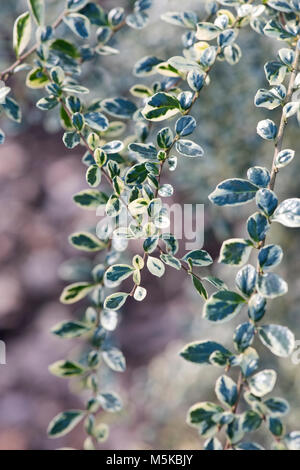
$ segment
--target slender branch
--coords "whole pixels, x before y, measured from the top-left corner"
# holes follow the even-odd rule
[[[164,164],[168,158],[169,154],[176,142],[179,138],[180,137],[176,136],[172,144],[168,149],[166,153],[167,153],[167,155],[166,159],[161,162],[159,172],[158,179],[158,183],[160,183],[162,171],[163,171]],[[202,90],[203,90],[204,86],[199,91],[194,94],[191,105],[185,112],[184,115],[189,115],[195,103],[199,97]],[[208,77],[213,68],[216,63],[215,59],[215,62],[209,67],[207,69],[204,76],[204,82]],[[242,18],[241,17],[237,17],[231,26],[231,28],[236,28],[234,27],[240,28],[239,23]],[[222,47],[218,47],[217,51],[216,52],[216,59],[220,55],[222,51]],[[157,197],[159,186],[156,191],[156,193],[155,197]],[[180,82],[181,80],[182,79],[177,80]],[[250,4],[252,0],[249,1]]]
[[[237,383],[237,394],[238,394],[236,402],[233,407],[232,409],[232,413],[234,414],[238,413],[237,412],[240,400],[244,385],[244,381],[242,373],[240,371]],[[232,447],[231,443],[229,439],[227,439],[225,445],[224,450],[228,450]]]
[[[82,132],[78,131],[78,133],[84,144],[84,145],[91,154],[93,154],[93,150],[90,147],[87,141]],[[68,108],[62,98],[60,101],[60,102],[63,108],[67,114],[70,119],[71,121],[72,119],[72,115]],[[113,186],[112,180],[109,175],[103,167],[101,167],[101,171],[107,180],[110,185]]]
[[[159,170],[158,181],[158,187],[156,190],[155,197],[157,197],[161,178],[164,165],[167,160],[169,155],[175,144],[179,139],[180,138],[177,134],[168,150],[167,148],[166,154],[166,158],[161,162]],[[195,92],[194,96],[193,97],[192,102],[190,106],[184,113],[184,115],[189,115],[195,103],[199,97],[201,91],[204,87],[199,91]],[[206,80],[213,67],[214,64],[208,68],[206,72],[204,77],[204,81]],[[218,48],[217,53],[217,57],[220,53],[222,48]]]
[[[282,113],[278,133],[275,145],[273,160],[272,164],[271,177],[269,185],[269,189],[273,190],[275,186],[276,178],[278,171],[276,167],[276,159],[278,154],[282,149],[283,139],[284,135],[284,131],[287,124],[287,120],[285,116],[283,111]],[[297,73],[298,63],[299,65],[300,52],[299,45],[296,45],[294,62],[293,62],[291,74],[287,93],[285,101],[286,103],[290,101],[293,93],[294,84]]]
[[[287,120],[283,111],[282,112],[277,137],[275,142],[275,146],[272,164],[270,181],[268,187],[269,190],[274,190],[278,170],[276,166],[276,160],[279,153],[282,149],[284,135],[284,131],[287,124]],[[285,99],[285,103],[288,103],[292,97],[295,80],[300,59],[300,50],[297,42],[295,50],[295,56],[294,61],[292,66],[292,70],[289,82],[287,94]],[[266,241],[266,237],[259,243],[259,250],[264,247]]]
[[[195,273],[194,272],[194,271],[186,267],[182,261],[178,260],[180,262],[181,266],[181,267],[186,273],[195,277],[200,281],[202,282],[203,280],[200,276]],[[158,243],[158,245],[157,247],[161,254],[167,254],[167,253]]]
[[[15,68],[21,64],[32,54],[36,51],[39,46],[39,42],[36,42],[27,52],[22,55],[11,65],[10,66],[0,73],[0,80],[6,82],[9,78],[14,72]],[[52,25],[52,29],[56,29],[61,23],[63,19],[67,12],[67,10],[64,10],[58,17],[54,23]],[[111,37],[126,25],[126,21],[125,20],[122,22],[117,26],[112,29],[112,33]]]
[[[164,164],[168,158],[169,155],[172,149],[179,138],[179,136],[176,136],[173,141],[171,145],[167,150],[167,155],[165,159],[161,162],[159,170],[158,181],[158,186],[155,193],[155,197],[157,197]],[[195,91],[190,107],[185,111],[184,115],[188,115],[191,111],[195,103],[199,97],[202,89],[196,92]],[[193,276],[202,282],[202,278],[188,268],[180,261],[181,266],[184,271],[188,274]],[[78,131],[84,145],[89,152],[93,154],[93,151],[90,147],[87,141],[82,132]],[[101,171],[112,188],[113,188],[113,183],[111,178],[104,168],[101,166]],[[65,111],[70,119],[72,119],[72,115],[68,109],[63,99],[59,100]],[[214,66],[216,61],[211,66],[207,68],[204,77],[204,81],[206,80]],[[113,34],[114,34],[124,26],[127,23],[124,21],[114,29]],[[241,18],[238,16],[232,25],[232,27],[238,27],[238,24]],[[128,207],[128,203],[120,195],[120,199],[126,207],[128,212],[130,213]],[[138,285],[134,285],[129,295],[133,296],[136,289]],[[221,47],[218,47],[216,54],[216,57],[218,57],[222,51]],[[166,254],[162,248],[158,244],[158,248],[162,253]],[[179,83],[183,78],[178,78]],[[144,261],[145,259],[145,253],[144,254]]]
[[[278,171],[276,167],[276,161],[278,153],[282,150],[283,140],[284,136],[284,132],[287,122],[284,112],[282,111],[278,132],[276,140],[272,164],[271,177],[268,187],[271,190],[273,190],[275,186],[276,178]],[[294,63],[293,61],[292,70],[289,82],[287,94],[285,100],[286,103],[288,103],[292,97],[294,85],[295,80],[300,57],[300,48],[296,44]],[[236,414],[239,404],[244,383],[243,376],[241,372],[240,372],[237,385],[238,391],[238,397],[236,402],[232,410],[233,413]],[[227,439],[224,450],[227,450],[231,448],[231,444],[229,439]],[[259,246],[259,251],[264,245],[266,240],[266,236]]]
[[[39,46],[39,42],[36,42],[27,52],[22,55],[11,65],[6,69],[0,73],[0,80],[6,82],[10,76],[14,73],[14,69],[21,64],[32,54],[36,51]],[[54,23],[53,22],[52,28],[55,29],[61,24],[66,13],[65,9],[58,17]]]

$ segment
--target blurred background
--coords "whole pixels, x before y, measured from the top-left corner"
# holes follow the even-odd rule
[[[72,195],[85,187],[83,166],[81,162],[82,150],[66,150],[62,142],[62,132],[55,111],[44,114],[34,106],[41,92],[24,88],[24,71],[10,80],[14,95],[22,105],[23,121],[19,126],[0,117],[0,125],[8,135],[5,143],[0,148],[0,337],[7,344],[7,365],[0,365],[1,398],[0,403],[0,449],[53,449],[63,446],[82,448],[83,433],[80,427],[64,438],[54,441],[47,439],[46,430],[49,420],[62,409],[82,407],[82,397],[69,387],[68,382],[50,375],[47,368],[49,364],[64,357],[72,348],[72,343],[50,335],[49,329],[59,321],[80,316],[84,311],[84,303],[69,307],[59,304],[58,297],[66,281],[73,281],[71,267],[76,254],[66,239],[73,230],[88,228],[96,222],[94,213],[85,212],[73,204]],[[115,416],[105,415],[106,422],[111,423],[111,435],[103,447],[109,449],[201,449],[201,442],[196,432],[185,424],[186,411],[195,401],[214,400],[214,380],[220,373],[219,369],[186,363],[177,353],[187,342],[208,338],[219,340],[231,347],[232,328],[239,320],[217,327],[201,319],[202,302],[185,273],[168,268],[161,282],[149,275],[143,282],[148,291],[147,299],[140,304],[129,301],[123,309],[116,335],[116,341],[126,356],[128,368],[124,374],[110,374],[108,379],[124,400],[124,412]],[[174,199],[178,203],[205,203],[205,248],[217,259],[221,242],[226,238],[245,236],[245,220],[255,209],[254,204],[236,209],[217,209],[208,202],[207,196],[221,180],[232,176],[245,177],[247,168],[255,164],[270,167],[273,152],[272,145],[259,139],[255,132],[257,121],[270,116],[270,112],[253,107],[253,98],[258,88],[268,87],[263,71],[264,61],[273,59],[278,48],[284,46],[261,37],[247,28],[241,32],[238,42],[244,51],[240,63],[233,67],[220,61],[213,70],[211,83],[192,112],[199,125],[194,139],[205,148],[206,158],[200,161],[185,159],[175,172],[164,175],[164,182],[173,183],[176,189]],[[181,54],[181,35],[185,30],[161,22],[159,18],[162,11],[182,9],[182,0],[156,0],[150,14],[152,20],[145,30],[138,32],[125,28],[116,35],[116,45],[121,51],[120,56],[102,57],[85,65],[82,82],[95,91],[90,99],[122,95],[137,81],[132,74],[133,64],[143,56],[154,55],[163,58]],[[266,322],[287,324],[294,332],[296,339],[300,339],[299,307],[300,295],[299,263],[300,259],[300,232],[274,223],[269,240],[284,247],[284,261],[278,271],[289,283],[289,294],[269,304]],[[300,418],[299,395],[300,367],[288,360],[276,360],[268,350],[258,346],[265,367],[275,367],[279,374],[275,395],[283,394],[290,401],[293,411],[285,420],[289,428],[296,429]],[[13,61],[11,42],[13,21],[26,9],[26,0],[1,1],[0,70]],[[300,164],[299,157],[281,172],[277,192],[281,199],[300,196],[299,178]],[[291,118],[286,134],[286,146],[299,151],[299,128],[295,118]],[[233,288],[236,270],[215,263],[209,273],[220,276]],[[46,0],[50,22],[62,9],[64,0]],[[124,0],[104,0],[99,3],[107,9],[120,5],[129,10],[131,2]],[[204,7],[200,0],[185,0],[184,7],[201,13]],[[81,276],[88,272],[92,258],[80,259]],[[259,438],[266,446],[270,444],[264,433]],[[274,110],[272,119],[279,118]]]

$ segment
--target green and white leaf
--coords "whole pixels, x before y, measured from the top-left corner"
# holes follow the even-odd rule
[[[252,432],[259,428],[262,422],[262,418],[257,412],[252,410],[249,410],[242,414],[242,427],[244,432]]]
[[[26,48],[30,40],[31,36],[31,20],[29,12],[25,12],[19,16],[16,20],[14,24],[13,33],[13,46],[17,57],[19,57]]]
[[[270,91],[265,89],[259,89],[256,94],[255,97],[254,102],[255,106],[259,107],[263,107],[270,110],[277,108],[281,104],[281,100],[275,95],[273,94],[271,90]]]
[[[206,440],[204,444],[204,450],[211,451],[218,451],[223,450],[223,447],[221,443],[216,437],[212,437],[212,438]]]
[[[90,31],[90,23],[87,17],[81,14],[77,13],[70,13],[62,18],[64,22],[75,34],[81,38],[86,39],[89,37]]]
[[[184,73],[192,71],[197,70],[201,72],[202,70],[198,63],[195,61],[185,57],[181,56],[174,56],[169,59],[168,62],[173,69],[181,72]]]
[[[131,215],[134,217],[138,215],[144,214],[147,210],[148,204],[149,204],[147,200],[144,198],[138,198],[133,201],[128,205],[128,209]]]
[[[257,287],[258,293],[267,298],[275,298],[279,296],[285,295],[288,291],[288,286],[286,282],[280,276],[275,273],[268,273],[258,275]]]
[[[96,210],[99,205],[103,205],[107,203],[107,196],[105,193],[95,190],[91,189],[87,189],[81,191],[73,196],[73,199],[76,204],[82,208],[86,209],[87,210]]]
[[[196,37],[201,41],[208,41],[214,39],[220,34],[222,30],[217,26],[212,23],[206,22],[201,22],[197,24],[197,28]]]
[[[79,145],[80,141],[80,137],[78,133],[76,132],[65,132],[63,136],[63,140],[64,144],[67,148],[72,149],[78,145]]]
[[[201,278],[206,281],[212,285],[219,290],[228,290],[227,286],[224,281],[214,276],[208,276]]]
[[[275,164],[277,168],[282,168],[286,166],[293,160],[295,155],[295,151],[291,149],[284,149],[278,153],[276,157]]]
[[[120,214],[120,213],[122,210],[122,204],[118,196],[114,194],[112,194],[107,202],[106,207],[106,214],[110,217],[115,217]]]
[[[295,228],[300,227],[300,198],[290,198],[292,199],[287,199],[282,202],[276,209],[272,217],[272,220],[277,222],[287,227]]]
[[[109,331],[113,331],[116,329],[118,322],[118,315],[115,311],[111,310],[102,310],[101,312],[100,319],[101,325],[105,330]]]
[[[237,351],[242,352],[246,350],[252,343],[254,339],[255,333],[255,328],[253,324],[249,322],[245,322],[237,326],[236,330],[235,328],[234,339],[233,337],[235,348],[236,346]]]
[[[101,406],[105,411],[112,412],[120,412],[123,406],[122,402],[120,398],[116,393],[112,392],[109,393],[103,393],[97,396],[97,398],[99,401]]]
[[[83,418],[85,416],[85,412],[81,410],[70,410],[58,414],[55,418],[53,418],[49,424],[47,432],[50,438],[55,438],[63,436],[67,434],[75,428]]]
[[[270,369],[268,370],[264,370],[259,372],[249,379],[248,384],[249,384],[250,392],[257,397],[262,397],[269,393],[273,390],[276,382],[277,376],[276,372]]]
[[[69,10],[77,10],[82,8],[83,7],[84,7],[88,0],[67,0],[67,6]],[[93,9],[95,16],[98,12],[99,17],[100,15],[100,9]],[[84,11],[86,11],[85,9]]]
[[[259,362],[259,357],[255,349],[251,347],[248,347],[238,358],[238,364],[244,376],[247,377],[251,376],[255,370],[257,370]]]
[[[276,397],[272,397],[267,399],[263,401],[263,403],[272,417],[280,417],[285,415],[288,414],[290,409],[289,404],[285,399]]]
[[[107,366],[116,372],[124,372],[126,368],[126,362],[125,358],[123,354],[119,349],[115,348],[111,348],[107,350],[102,352],[102,356]]]
[[[141,158],[150,159],[156,159],[157,155],[157,150],[153,143],[144,144],[142,143],[133,143],[128,146],[129,150],[135,153],[141,157]]]
[[[191,274],[193,282],[193,284],[195,288],[201,297],[203,297],[206,301],[208,297],[208,294],[201,280],[193,274]]]
[[[168,119],[174,116],[181,111],[181,107],[179,102],[177,98],[171,94],[162,92],[159,92],[154,95],[148,100],[146,105],[142,111],[142,113],[145,119],[156,122]]]
[[[232,356],[231,352],[220,344],[213,341],[205,340],[203,341],[196,341],[188,344],[180,351],[180,355],[186,360],[192,362],[200,364],[210,364],[210,357],[214,352],[220,352],[224,355],[229,357],[228,358]]]
[[[116,287],[116,286],[120,285],[121,282],[131,276],[134,270],[135,269],[131,266],[123,264],[118,264],[120,265],[114,265],[110,267],[106,270],[104,278],[106,286],[110,288]]]
[[[100,132],[106,131],[109,127],[109,122],[105,115],[100,112],[89,112],[84,114],[84,119],[87,125],[93,129]]]
[[[180,139],[180,140],[176,142],[176,149],[179,154],[180,152],[180,155],[193,158],[197,157],[201,157],[205,154],[203,148],[199,145],[190,140],[184,139]]]
[[[286,103],[283,108],[283,113],[286,119],[296,114],[298,111],[300,107],[300,102],[296,101],[291,101],[293,102]]]
[[[259,187],[246,180],[235,178],[225,180],[218,185],[214,192],[209,195],[210,201],[219,206],[234,205],[241,205],[247,203],[252,200],[256,198],[256,193],[259,189]]]
[[[101,169],[96,165],[92,165],[88,167],[86,174],[86,180],[89,186],[93,188],[99,186],[99,185],[101,182]]]
[[[222,407],[213,403],[209,402],[201,402],[195,404],[189,409],[187,418],[187,422],[189,425],[197,428],[200,434],[206,437],[210,437],[214,435],[217,430],[217,425],[215,421],[214,422],[214,417],[224,411]]]
[[[132,95],[139,98],[146,98],[152,95],[152,90],[147,86],[143,84],[135,84],[129,90]]]
[[[55,39],[51,44],[50,49],[56,52],[57,53],[62,53],[74,59],[80,58],[80,54],[78,50],[75,45],[70,42],[65,40],[66,39]]]
[[[203,250],[194,250],[185,254],[182,260],[189,264],[189,260],[190,260],[193,266],[200,266],[202,267],[212,265],[213,261],[211,257],[207,251]]]
[[[287,357],[291,355],[295,347],[295,337],[293,333],[287,327],[279,325],[264,325],[258,328],[258,333],[259,337],[264,345],[269,348],[274,355],[281,357]]]
[[[291,432],[287,435],[285,437],[285,442],[289,450],[300,450],[300,431],[295,431]]]
[[[22,113],[19,104],[12,98],[8,96],[6,96],[4,101],[1,105],[4,110],[5,113],[8,118],[16,122],[20,123],[22,119]]]
[[[104,304],[104,308],[110,310],[119,310],[124,304],[129,294],[127,293],[122,292],[118,292],[113,294],[112,294],[105,299]]]
[[[278,245],[265,245],[264,247],[260,249],[258,257],[259,266],[264,270],[267,270],[276,266],[280,264],[283,257],[283,252],[280,246]]]
[[[80,364],[73,361],[65,360],[61,360],[54,363],[49,366],[49,370],[52,374],[57,376],[60,377],[67,378],[77,376],[82,374],[85,372],[85,368],[80,365]]]
[[[148,255],[147,260],[147,267],[148,269],[154,276],[161,277],[164,275],[165,271],[165,267],[162,261],[158,258],[153,257]]]
[[[286,65],[279,61],[270,61],[265,64],[264,68],[266,77],[270,85],[279,85],[283,82],[286,75],[287,69]]]
[[[129,185],[133,185],[140,184],[144,182],[148,175],[148,171],[144,163],[138,163],[130,168],[127,172],[125,178],[125,183]]]
[[[36,22],[39,26],[43,26],[45,19],[45,5],[44,0],[28,0],[28,3],[33,16]]]
[[[2,130],[1,128],[0,131],[0,145],[4,143],[5,139],[5,134]]]
[[[6,96],[10,93],[11,89],[10,87],[3,85],[3,82],[1,86],[0,84],[0,104],[4,103],[5,101]]]
[[[242,51],[240,47],[239,47],[237,43],[226,46],[223,50],[223,53],[226,61],[231,65],[235,65],[241,60],[242,56]],[[201,63],[202,61],[202,56],[201,58]]]
[[[91,252],[99,251],[104,249],[106,247],[105,243],[101,241],[98,237],[88,232],[77,232],[72,234],[69,238],[69,242],[76,248],[80,250]]]
[[[38,67],[39,68],[35,68],[29,72],[26,78],[26,86],[33,89],[37,89],[44,88],[48,83],[49,85],[50,81],[43,69]]]
[[[236,402],[238,398],[238,391],[237,386],[233,380],[229,377],[225,375],[222,375],[217,379],[215,387],[215,392],[219,401],[226,406],[233,407]]]
[[[137,109],[136,105],[131,101],[125,98],[121,97],[112,98],[106,99],[101,101],[101,107],[103,111],[110,115],[114,117],[125,119],[131,118]]]
[[[83,86],[75,84],[65,84],[62,89],[64,89],[62,90],[69,93],[82,94],[87,94],[89,93],[89,89]]]
[[[179,12],[175,11],[167,11],[160,16],[161,20],[162,20],[173,25],[179,26],[181,27],[194,29],[195,28],[195,24],[197,21],[197,17],[195,13],[191,11],[185,11]]]
[[[215,322],[221,323],[226,322],[230,320],[238,314],[241,310],[246,300],[238,294],[231,291],[223,290],[213,294],[208,300],[204,306],[203,316],[210,321]]]
[[[93,290],[95,286],[92,284],[88,282],[76,282],[64,288],[62,293],[60,297],[60,301],[65,304],[71,304],[77,302],[82,299],[87,295]]]
[[[98,423],[100,424],[95,425],[93,432],[94,435],[97,440],[97,442],[101,443],[105,442],[108,438],[109,434],[109,428],[107,424],[103,423]]]
[[[90,332],[91,330],[91,326],[85,323],[78,321],[64,321],[54,326],[51,330],[52,333],[62,338],[73,338],[82,336]]]
[[[266,140],[272,140],[276,138],[277,132],[277,127],[273,121],[269,119],[265,119],[265,120],[260,121],[257,126],[257,132],[260,137]]]
[[[58,105],[59,103],[59,102],[55,96],[52,95],[41,98],[36,104],[36,106],[40,109],[44,111],[47,111],[52,109]]]
[[[168,254],[161,254],[160,257],[163,262],[168,265],[178,270],[180,270],[182,266],[179,260],[173,256]]]
[[[221,249],[219,258],[218,262],[234,266],[243,266],[248,260],[251,253],[253,247],[252,243],[248,240],[242,239],[230,239],[223,242]]]
[[[147,290],[144,288],[140,286],[137,286],[134,293],[134,299],[137,301],[143,301],[147,294]]]

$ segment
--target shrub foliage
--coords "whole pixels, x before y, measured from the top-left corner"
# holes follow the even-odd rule
[[[300,0],[266,0],[255,2],[248,0],[209,0],[201,17],[194,11],[165,12],[160,19],[182,29],[183,50],[171,58],[143,57],[134,66],[136,81],[128,95],[88,101],[89,90],[80,80],[81,68],[96,56],[119,54],[111,39],[124,27],[134,28],[138,39],[151,14],[151,0],[136,0],[130,13],[119,7],[106,11],[97,3],[84,0],[66,0],[61,14],[51,26],[47,24],[47,9],[44,0],[28,0],[28,10],[16,19],[13,32],[13,47],[17,60],[1,74],[0,105],[9,120],[21,121],[21,110],[8,84],[12,75],[26,70],[26,87],[42,90],[36,106],[44,112],[56,108],[64,131],[63,142],[67,148],[82,147],[87,188],[74,195],[74,203],[84,210],[95,211],[103,209],[107,217],[97,230],[72,233],[69,240],[73,247],[84,252],[95,252],[95,263],[89,279],[66,286],[61,295],[61,303],[70,304],[86,299],[89,303],[82,320],[65,321],[53,327],[52,333],[62,339],[82,338],[85,344],[84,353],[77,361],[66,357],[49,366],[53,375],[65,378],[76,378],[89,395],[82,409],[63,411],[52,420],[47,431],[52,438],[65,435],[82,421],[86,432],[84,449],[94,449],[107,438],[109,428],[101,419],[101,411],[118,412],[123,408],[121,398],[113,391],[107,392],[98,372],[104,365],[116,372],[125,372],[126,362],[123,353],[114,346],[113,334],[118,322],[118,310],[131,298],[140,303],[148,295],[141,278],[145,269],[158,278],[164,275],[166,265],[187,273],[204,302],[203,322],[222,323],[239,316],[242,322],[234,329],[232,348],[208,339],[187,344],[180,353],[183,359],[198,364],[208,364],[224,369],[215,385],[216,403],[202,401],[189,408],[187,420],[205,439],[204,448],[208,450],[262,450],[261,444],[251,440],[251,433],[264,425],[273,438],[272,449],[300,449],[300,431],[286,431],[282,418],[290,411],[286,399],[271,395],[278,374],[262,365],[254,345],[259,342],[275,355],[286,359],[294,349],[294,335],[287,326],[264,322],[268,302],[288,293],[288,284],[274,270],[282,261],[283,249],[271,241],[271,225],[276,222],[290,228],[300,227],[300,199],[294,198],[279,201],[275,191],[275,184],[285,166],[292,162],[295,152],[284,144],[284,131],[292,116],[300,117],[299,100]],[[232,238],[223,242],[218,262],[240,268],[235,278],[236,290],[229,290],[223,280],[210,276],[201,278],[198,268],[211,265],[214,261],[204,249],[194,250],[178,258],[178,242],[172,233],[165,233],[170,223],[162,202],[174,192],[172,185],[163,182],[164,172],[176,170],[177,159],[194,158],[194,165],[205,165],[205,149],[191,137],[197,126],[192,107],[211,83],[210,72],[218,61],[225,61],[231,66],[237,65],[243,53],[237,42],[243,28],[250,28],[257,34],[280,41],[284,46],[265,65],[266,87],[258,90],[254,99],[254,105],[271,111],[281,107],[281,117],[278,123],[268,118],[257,123],[257,135],[269,142],[271,159],[260,166],[251,167],[243,179],[238,175],[219,183],[208,198],[216,206],[237,206],[255,201],[257,207],[246,222],[247,238]],[[138,251],[129,262],[126,253],[129,240],[135,240]],[[74,41],[64,39],[62,25],[73,33]],[[133,284],[130,291],[119,287],[126,278]],[[143,84],[144,76],[156,79],[151,86]],[[242,397],[247,405],[246,411],[240,412],[239,405]],[[124,213],[129,217],[129,224],[122,223]],[[4,132],[0,131],[1,143],[5,140]],[[32,44],[33,29],[37,41]],[[208,286],[215,291],[209,297]]]

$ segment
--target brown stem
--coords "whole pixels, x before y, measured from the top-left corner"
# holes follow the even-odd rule
[[[172,144],[168,149],[166,153],[167,153],[166,159],[165,160],[161,162],[159,171],[158,180],[158,187],[155,194],[155,197],[157,197],[163,167],[172,149],[176,142],[179,138],[180,137],[176,136]],[[184,115],[189,115],[190,111],[191,113],[192,108],[199,97],[202,89],[205,87],[203,86],[201,90],[197,92],[195,92],[192,101],[191,105],[184,113]],[[214,63],[206,70],[204,78],[204,82],[206,80],[214,66],[216,62],[216,59]],[[237,27],[239,27],[239,22],[241,18],[237,17],[231,26],[232,28]],[[216,55],[216,58],[220,55],[222,51],[221,47],[218,47]],[[175,84],[172,84],[172,88],[181,82],[182,78],[179,78]],[[208,19],[203,20],[208,22]],[[168,89],[165,91],[167,92],[170,90]],[[210,18],[211,14],[207,17]]]
[[[36,51],[40,43],[36,42],[29,50],[18,58],[15,62],[2,72],[0,74],[0,80],[6,82],[8,79],[13,73],[15,68],[25,61],[30,55]],[[63,11],[52,25],[52,28],[55,29],[60,25],[67,11]]]
[[[93,154],[93,150],[90,147],[87,141],[82,132],[78,131],[78,133],[89,153]],[[62,98],[60,101],[62,106],[70,119],[72,122],[72,114],[67,107]],[[109,175],[103,167],[101,167],[101,171],[107,180],[110,185],[113,185],[112,180]]]
[[[179,138],[180,137],[176,136],[171,146],[167,151],[167,156],[165,160],[161,163],[159,171],[158,179],[158,183],[160,183],[161,175],[165,161],[166,161],[172,149],[176,142]],[[196,92],[195,93],[193,97],[191,105],[184,113],[184,115],[189,115],[195,103],[199,97],[202,90],[203,90],[204,86],[203,86],[200,91]],[[206,70],[204,78],[204,82],[206,80],[214,66],[216,62],[216,59],[214,63]],[[241,18],[237,17],[233,24],[231,26],[232,28],[237,27],[239,27],[239,22]],[[222,51],[221,47],[218,47],[216,54],[216,58],[220,55]],[[159,186],[156,192],[155,197],[157,197]],[[181,77],[178,81],[179,82],[181,81]]]
[[[6,82],[8,79],[13,73],[15,68],[19,65],[24,62],[24,60],[37,50],[39,44],[37,41],[27,52],[22,55],[10,66],[2,72],[0,74],[0,80]],[[60,25],[63,20],[64,16],[66,15],[66,11],[63,11],[52,25],[52,28],[55,29]],[[125,20],[117,26],[112,30],[112,36],[126,25],[126,21]]]
[[[283,110],[282,113],[277,136],[275,144],[272,166],[270,184],[269,182],[268,189],[273,190],[274,188],[278,171],[276,167],[276,161],[278,153],[282,150],[284,134],[285,127],[287,123]],[[285,99],[285,103],[288,103],[292,97],[294,84],[298,66],[300,55],[300,50],[296,44],[295,56],[294,61],[292,67],[292,71],[289,82],[287,94]],[[238,389],[238,397],[236,402],[232,410],[233,413],[236,414],[240,399],[244,383],[242,373],[240,372],[237,385]],[[227,439],[224,449],[225,450],[231,449],[231,444],[229,439]],[[266,238],[260,243],[259,250],[265,245]]]
[[[235,414],[237,413],[238,408],[241,396],[243,389],[244,384],[242,372],[240,372],[239,375],[237,384],[237,388],[238,394],[236,402],[232,409],[232,413]],[[228,438],[225,444],[224,450],[228,450],[232,447],[231,443],[229,439]]]
[[[284,132],[285,128],[287,124],[287,120],[283,111],[282,112],[278,132],[275,143],[271,172],[270,181],[268,187],[269,190],[274,190],[276,179],[278,172],[276,165],[276,160],[278,155],[282,149],[283,144]],[[289,82],[285,103],[288,103],[291,99],[293,92],[294,85],[300,58],[300,51],[298,46],[296,45],[294,61],[292,65],[292,70]],[[265,246],[266,236],[259,244],[258,250],[260,250]],[[258,270],[259,272],[259,265]]]
[[[160,184],[161,177],[164,165],[164,164],[167,160],[170,153],[175,144],[179,139],[179,138],[178,134],[174,139],[170,147],[168,148],[166,152],[166,156],[165,160],[162,161],[160,165],[158,179],[158,188],[157,188],[155,193],[155,197],[157,197]],[[195,103],[199,97],[201,91],[204,87],[199,91],[194,93],[194,94],[191,105],[190,106],[184,113],[184,115],[189,115]],[[206,72],[204,77],[204,81],[205,81],[213,67],[214,64],[208,68]],[[217,53],[217,57],[220,53],[222,48],[218,48]],[[181,80],[180,78],[179,81]]]
[[[179,260],[178,261],[180,262],[181,266],[182,269],[189,274],[195,277],[200,281],[202,282],[203,280],[200,276],[195,273],[190,269],[186,267],[184,263]],[[158,243],[158,245],[157,247],[160,252],[160,253],[164,254],[168,254],[167,253]]]
[[[273,190],[275,186],[276,178],[278,171],[276,167],[276,160],[277,156],[282,149],[283,140],[285,127],[287,123],[287,119],[285,117],[284,112],[282,112],[277,138],[276,138],[274,154],[273,158],[270,183],[269,184],[269,189]],[[285,103],[288,103],[292,97],[294,84],[297,72],[298,65],[299,61],[300,53],[299,47],[296,46],[294,62],[293,61],[292,69],[287,94],[285,99]]]

